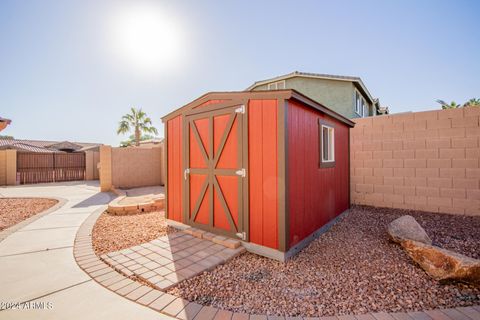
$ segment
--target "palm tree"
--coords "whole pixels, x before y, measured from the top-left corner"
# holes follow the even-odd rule
[[[438,99],[435,101],[440,104],[442,107],[442,109],[453,109],[461,107],[462,106],[453,101],[449,104],[442,100]]]
[[[464,107],[480,107],[480,98],[473,98],[469,100],[464,104]]]
[[[117,134],[125,134],[129,132],[133,127],[134,131],[135,145],[139,147],[142,133],[149,133],[157,135],[158,133],[157,129],[153,126],[150,118],[141,109],[137,109],[132,107],[130,113],[123,116],[121,121],[119,122],[119,126],[117,130]]]

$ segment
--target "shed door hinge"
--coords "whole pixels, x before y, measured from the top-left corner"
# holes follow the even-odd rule
[[[238,113],[244,114],[245,112],[245,105],[241,105],[239,108],[235,109],[235,112]]]
[[[184,170],[184,180],[187,180],[187,176],[190,172],[190,169],[188,168]]]
[[[243,167],[242,169],[236,171],[235,173],[239,176],[243,177],[243,179],[246,175],[246,171]]]
[[[246,239],[246,232],[238,232],[240,233],[236,233],[236,236],[241,239],[245,241]]]

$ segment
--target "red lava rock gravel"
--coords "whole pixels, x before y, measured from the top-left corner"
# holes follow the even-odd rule
[[[176,229],[166,225],[164,211],[155,211],[146,213],[127,215],[113,215],[105,212],[100,216],[95,225],[93,231],[93,244],[96,254],[100,255],[106,253],[120,250],[151,241],[161,236],[177,231]]]
[[[58,200],[53,199],[35,198],[0,198],[0,231],[12,226],[28,218],[46,210],[58,203]]]
[[[480,217],[458,216],[402,210],[357,206],[340,222],[288,262],[283,263],[248,253],[242,255],[211,271],[182,282],[168,292],[194,302],[233,311],[260,314],[298,316],[330,316],[384,311],[389,312],[411,311],[472,305],[480,303],[480,287],[457,283],[442,284],[432,279],[407,256],[400,246],[390,241],[386,230],[389,222],[405,214],[413,215],[430,236],[435,244],[475,258],[480,258]]]

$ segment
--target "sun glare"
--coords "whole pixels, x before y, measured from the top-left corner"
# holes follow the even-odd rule
[[[110,26],[111,31],[110,34],[115,54],[125,62],[130,64],[141,71],[155,72],[166,68],[171,67],[177,63],[181,54],[181,41],[182,35],[178,24],[159,7],[153,4],[145,4],[135,3],[130,6],[119,9],[113,15]]]

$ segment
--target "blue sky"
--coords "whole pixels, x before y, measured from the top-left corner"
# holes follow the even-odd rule
[[[393,112],[416,111],[439,108],[434,100],[438,98],[459,103],[473,97],[480,97],[480,29],[478,25],[479,1],[194,1],[58,1],[41,0],[19,1],[1,0],[0,5],[0,115],[13,120],[12,126],[1,132],[17,138],[98,142],[116,145],[124,138],[115,133],[119,118],[132,106],[141,107],[149,114],[163,136],[160,117],[208,91],[243,90],[254,81],[296,71],[360,76],[372,94]],[[180,33],[173,58],[149,73],[123,56],[115,41],[123,41],[113,29],[122,25],[110,23],[120,9],[140,5],[162,11],[169,23],[163,36]]]

